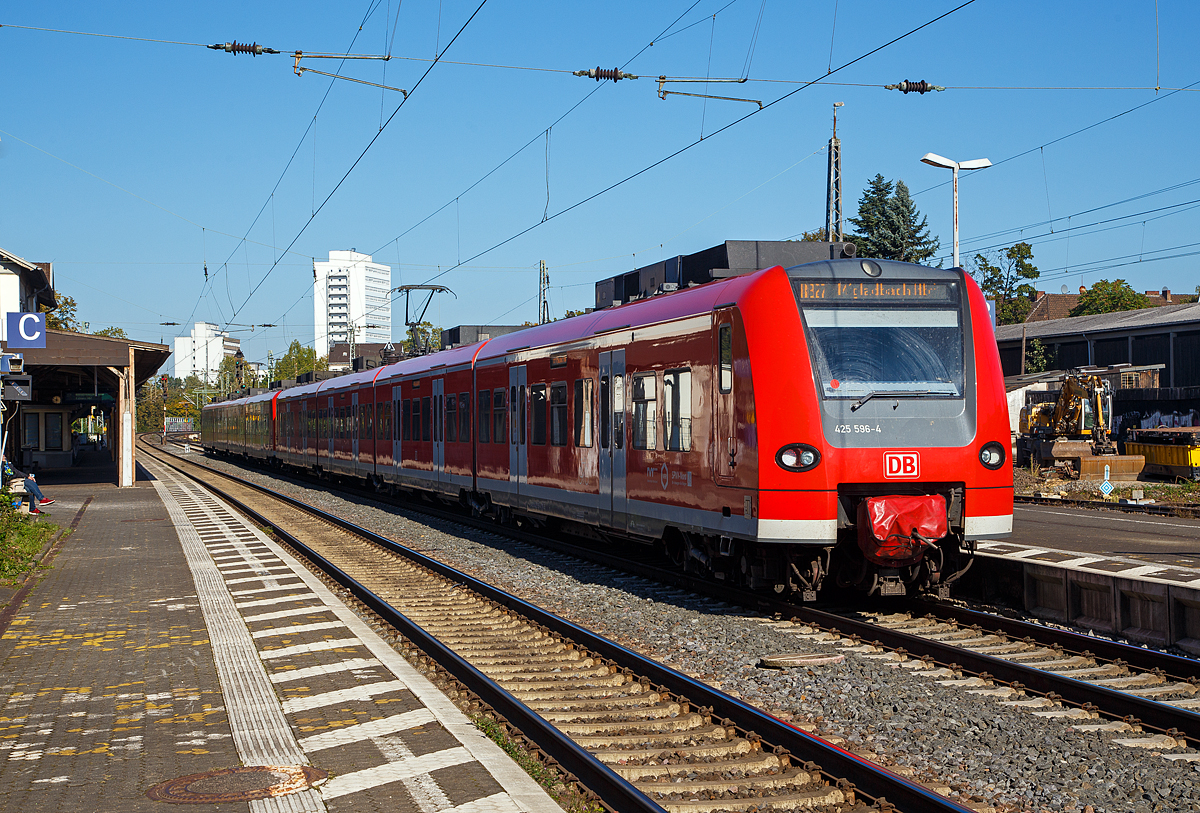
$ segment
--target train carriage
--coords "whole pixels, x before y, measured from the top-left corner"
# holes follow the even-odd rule
[[[966,569],[975,540],[1011,533],[1012,481],[1007,459],[1007,409],[999,363],[982,293],[966,273],[886,261],[840,260],[755,272],[513,333],[495,339],[275,394],[208,406],[203,421],[206,449],[247,454],[272,453],[261,421],[283,422],[286,442],[276,444],[279,460],[466,504],[504,521],[554,522],[600,538],[623,537],[660,545],[679,567],[758,588],[791,589],[811,599],[829,576],[869,592],[896,593],[946,584]]]

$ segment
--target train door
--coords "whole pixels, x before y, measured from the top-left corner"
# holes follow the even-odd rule
[[[715,412],[714,419],[714,479],[719,484],[733,484],[739,449],[738,445],[735,406],[733,363],[733,309],[727,308],[718,312],[715,317],[714,356],[717,362],[714,379],[715,391],[713,398]]]
[[[307,399],[299,404],[299,410],[298,418],[300,422],[299,432],[300,438],[300,447],[297,451],[300,464],[306,468],[309,464],[309,425],[308,421],[309,413],[309,405]]]
[[[359,392],[351,393],[350,418],[349,422],[350,436],[350,449],[351,455],[350,466],[353,471],[358,470],[360,440],[361,430],[361,417],[359,409]]]
[[[510,451],[509,471],[510,481],[519,507],[524,501],[523,497],[528,489],[523,488],[527,484],[528,466],[527,425],[527,368],[523,365],[510,367],[509,401]]]
[[[444,470],[445,464],[445,453],[443,427],[444,378],[437,378],[432,380],[432,413],[431,417],[432,427],[433,476],[435,482],[442,482],[445,478]]]
[[[334,456],[334,450],[337,421],[336,420],[336,411],[334,405],[334,399],[331,395],[327,400],[326,442],[328,455],[327,458],[327,465],[331,467]]]
[[[605,526],[624,529],[627,522],[625,427],[625,350],[599,353],[600,395],[600,445],[598,467],[600,500],[599,511],[600,523]]]
[[[391,396],[393,401],[392,442],[392,464],[395,477],[398,482],[402,466],[403,450],[402,438],[411,422],[407,413],[402,415],[401,409],[402,401],[402,388],[399,384],[391,387]]]

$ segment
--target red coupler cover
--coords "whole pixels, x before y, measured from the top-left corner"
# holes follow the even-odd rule
[[[938,540],[948,534],[948,524],[945,498],[940,495],[906,496],[893,495],[866,499],[860,504],[858,513],[859,547],[868,560],[887,566],[896,566],[913,563],[921,558],[925,544],[912,538],[914,530],[927,540]]]

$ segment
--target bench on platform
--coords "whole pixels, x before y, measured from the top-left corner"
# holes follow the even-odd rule
[[[10,481],[8,485],[10,493],[13,499],[19,501],[15,507],[18,512],[28,514],[30,509],[30,500],[25,499],[29,494],[25,487],[25,480],[22,478],[15,478]]]

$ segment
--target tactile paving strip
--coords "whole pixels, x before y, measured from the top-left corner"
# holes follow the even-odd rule
[[[285,551],[215,497],[167,467],[148,461],[156,486],[181,536],[209,627],[238,754],[246,765],[316,765],[333,777],[319,788],[250,802],[251,811],[354,809],[385,803],[392,808],[400,795],[419,811],[561,811],[549,796],[461,714],[458,709]]]

